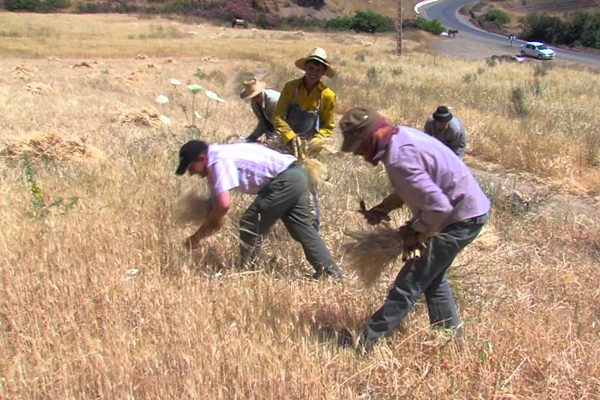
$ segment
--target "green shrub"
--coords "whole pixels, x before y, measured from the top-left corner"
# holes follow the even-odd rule
[[[44,13],[66,8],[70,6],[71,4],[69,0],[5,0],[5,9],[9,11],[28,11],[39,12]]]
[[[41,3],[41,0],[5,0],[4,5],[6,10],[11,11],[36,11]]]
[[[510,16],[504,11],[500,9],[491,9],[486,15],[487,19],[490,21],[498,21],[505,24],[510,22],[511,20]]]
[[[434,34],[438,35],[445,31],[445,28],[437,19],[431,20],[422,17],[418,17],[416,24],[419,29],[430,32]]]
[[[369,11],[366,12],[362,11],[357,11],[355,16],[353,18],[353,24],[351,28],[358,32],[376,33],[379,32],[390,32],[395,30],[394,22],[391,18]]]
[[[347,31],[353,28],[354,22],[354,18],[347,16],[345,17],[337,17],[326,21],[325,25],[325,29],[329,30],[340,31]]]

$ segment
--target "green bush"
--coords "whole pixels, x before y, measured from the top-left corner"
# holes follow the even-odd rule
[[[70,0],[5,0],[5,9],[9,11],[27,11],[40,12],[44,13],[66,8],[70,6]]]
[[[366,12],[362,11],[357,11],[353,19],[353,24],[351,28],[358,32],[376,33],[377,32],[390,32],[395,30],[394,22],[391,18],[369,11]]]
[[[434,34],[438,35],[445,31],[445,28],[437,19],[431,20],[421,17],[417,19],[416,25],[419,29],[430,32]]]
[[[504,11],[500,9],[491,9],[486,15],[487,19],[490,21],[498,21],[505,24],[510,22],[511,20],[510,16]]]
[[[354,18],[347,16],[345,17],[338,17],[331,19],[326,22],[324,26],[326,30],[343,31],[347,31],[353,28],[354,22]]]
[[[6,10],[11,11],[36,11],[41,3],[40,0],[5,0],[4,5]]]

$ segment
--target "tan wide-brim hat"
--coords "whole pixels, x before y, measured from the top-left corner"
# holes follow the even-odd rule
[[[325,50],[319,47],[313,49],[311,53],[307,56],[296,60],[295,65],[298,69],[305,70],[305,66],[306,62],[312,60],[317,61],[327,66],[327,70],[325,71],[324,75],[331,78],[335,75],[335,70],[331,67],[330,63],[327,58],[327,54]]]
[[[243,100],[250,99],[257,95],[266,89],[266,82],[257,81],[255,77],[252,79],[244,82],[244,90],[240,94],[240,98]]]
[[[379,120],[380,116],[377,112],[369,108],[361,107],[354,107],[346,112],[339,122],[339,126],[342,132],[343,137],[343,141],[341,149],[342,152],[354,152],[360,145],[364,137],[373,130]]]

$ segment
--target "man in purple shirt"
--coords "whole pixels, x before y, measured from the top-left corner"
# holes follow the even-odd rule
[[[277,220],[281,219],[291,236],[302,245],[306,258],[316,271],[312,278],[319,278],[325,275],[341,278],[342,273],[333,260],[331,255],[319,233],[313,228],[308,205],[308,179],[304,170],[297,164],[294,156],[280,153],[264,146],[252,143],[242,143],[218,145],[192,140],[182,146],[179,153],[180,162],[176,171],[176,175],[191,174],[207,178],[211,193],[212,205],[206,220],[195,233],[186,240],[186,245],[194,249],[202,239],[216,232],[220,227],[220,221],[227,213],[230,207],[230,191],[235,189],[243,193],[258,195],[240,219],[241,265],[245,267],[252,266],[260,254],[262,237],[274,225]]]
[[[365,212],[367,222],[374,225],[388,218],[388,213],[406,204],[413,213],[413,218],[399,230],[407,249],[420,246],[427,234],[437,234],[428,240],[420,258],[409,259],[401,269],[383,305],[370,319],[359,340],[359,348],[368,353],[377,340],[395,329],[413,307],[421,295],[425,294],[431,325],[447,328],[458,328],[460,323],[451,289],[447,279],[446,272],[459,252],[476,238],[487,220],[491,204],[468,168],[451,150],[438,140],[416,129],[404,126],[392,126],[385,117],[369,109],[357,107],[348,111],[339,122],[344,138],[341,151],[361,156],[374,165],[383,162],[394,192],[373,208]]]

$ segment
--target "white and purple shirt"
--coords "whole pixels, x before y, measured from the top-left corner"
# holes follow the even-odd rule
[[[440,141],[416,129],[400,125],[400,130],[392,139],[382,160],[391,183],[393,187],[413,213],[414,221],[412,225],[415,230],[422,232],[436,232],[453,223],[480,216],[490,211],[491,203],[465,163]]]
[[[257,194],[277,176],[297,160],[294,156],[280,153],[265,146],[253,143],[235,143],[233,144],[211,144],[208,148],[208,158],[207,167],[209,185],[212,195],[217,195],[226,191],[236,189],[243,193],[250,194]]]

